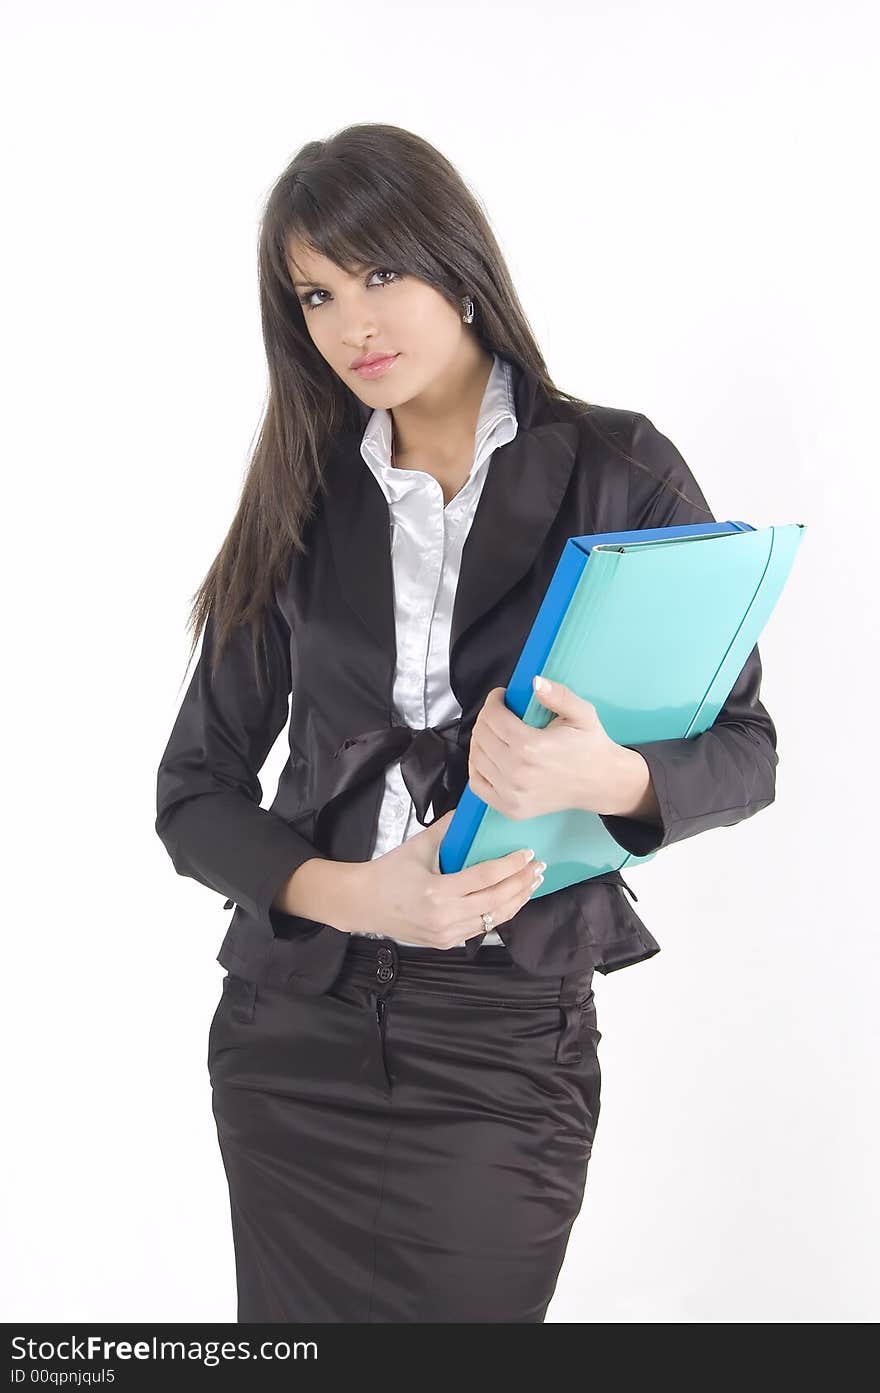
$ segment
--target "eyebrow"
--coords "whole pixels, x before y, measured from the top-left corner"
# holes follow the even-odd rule
[[[313,286],[319,285],[319,282],[314,280],[307,280],[305,281],[293,281],[292,284],[294,288],[298,287]],[[359,266],[359,270],[365,270],[373,263],[364,263]]]

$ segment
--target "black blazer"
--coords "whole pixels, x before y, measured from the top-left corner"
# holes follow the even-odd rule
[[[309,556],[294,554],[284,581],[276,587],[266,618],[268,680],[260,693],[255,682],[249,625],[236,629],[212,687],[207,677],[214,625],[208,617],[201,652],[158,769],[156,830],[178,871],[221,893],[235,909],[217,959],[226,969],[255,981],[289,984],[306,993],[323,993],[340,970],[350,935],[333,927],[271,908],[280,885],[310,857],[367,861],[374,846],[387,764],[398,757],[422,823],[433,797],[435,818],[455,806],[466,783],[469,735],[490,689],[506,685],[569,536],[712,520],[623,457],[623,449],[701,504],[707,501],[675,446],[641,413],[599,406],[578,421],[571,406],[549,398],[532,372],[513,363],[518,435],[495,450],[463,553],[450,639],[450,683],[463,712],[460,720],[416,733],[401,723],[390,705],[396,656],[389,512],[380,487],[359,453],[362,428],[337,435],[327,455],[326,486],[306,530]],[[663,825],[612,816],[602,819],[621,846],[638,855],[746,818],[770,804],[775,797],[776,730],[759,698],[762,669],[756,645],[712,727],[698,736],[635,745],[650,767]],[[618,871],[531,900],[498,931],[514,959],[529,972],[556,975],[591,967],[604,973],[644,960],[661,950],[628,901]],[[289,755],[270,809],[261,808],[260,769],[289,716]],[[470,955],[482,944],[481,934],[467,941]],[[371,411],[358,403],[364,425]]]

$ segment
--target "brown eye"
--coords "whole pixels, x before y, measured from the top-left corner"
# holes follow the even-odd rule
[[[312,297],[319,294],[325,295],[329,293],[321,289],[316,289],[298,297],[300,302],[306,310],[313,310],[318,308],[326,301],[321,301],[312,304]],[[368,280],[375,276],[391,276],[394,281],[383,281],[379,285],[386,285],[402,278],[399,273],[389,268],[377,268],[369,273]]]

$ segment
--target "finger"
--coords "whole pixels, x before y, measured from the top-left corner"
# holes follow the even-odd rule
[[[472,792],[478,797],[491,806],[495,806],[505,798],[502,791],[474,768],[469,775],[469,781]]]
[[[484,927],[471,930],[469,926],[481,922],[484,912],[492,916],[493,927],[509,921],[528,901],[543,879],[530,867],[487,892],[477,893],[464,900],[463,916],[456,928],[462,937],[473,936],[487,931]],[[468,908],[468,901],[473,901],[473,909]]]
[[[470,916],[487,911],[494,914],[503,910],[513,901],[519,902],[530,894],[537,876],[541,873],[542,862],[532,862],[487,889],[476,890],[459,901],[462,906],[462,918],[466,919]]]
[[[485,726],[481,731],[479,739],[471,738],[471,751],[475,747],[479,752],[480,758],[479,762],[485,776],[493,782],[492,774],[493,770],[500,774],[503,766],[509,759],[510,743],[501,739],[491,727]]]
[[[443,878],[448,882],[451,892],[459,897],[463,897],[476,891],[485,891],[510,876],[519,872],[533,860],[531,849],[516,850],[500,858],[492,858],[457,872],[452,872]]]
[[[524,724],[520,717],[506,705],[504,688],[492,689],[480,712],[476,728],[482,729],[487,726],[491,728],[498,738],[508,744],[514,744],[521,736]]]

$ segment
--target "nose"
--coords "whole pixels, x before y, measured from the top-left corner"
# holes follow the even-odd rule
[[[360,352],[369,352],[371,344],[378,334],[378,326],[369,305],[353,303],[347,311],[343,306],[339,311],[342,323],[341,332],[341,339],[347,348],[351,349],[351,358]],[[371,313],[365,313],[368,308]]]
[[[342,341],[349,352],[350,358],[370,352],[372,341],[376,336],[376,330],[375,325],[368,323],[363,323],[358,327],[353,327],[345,331],[342,336]]]

